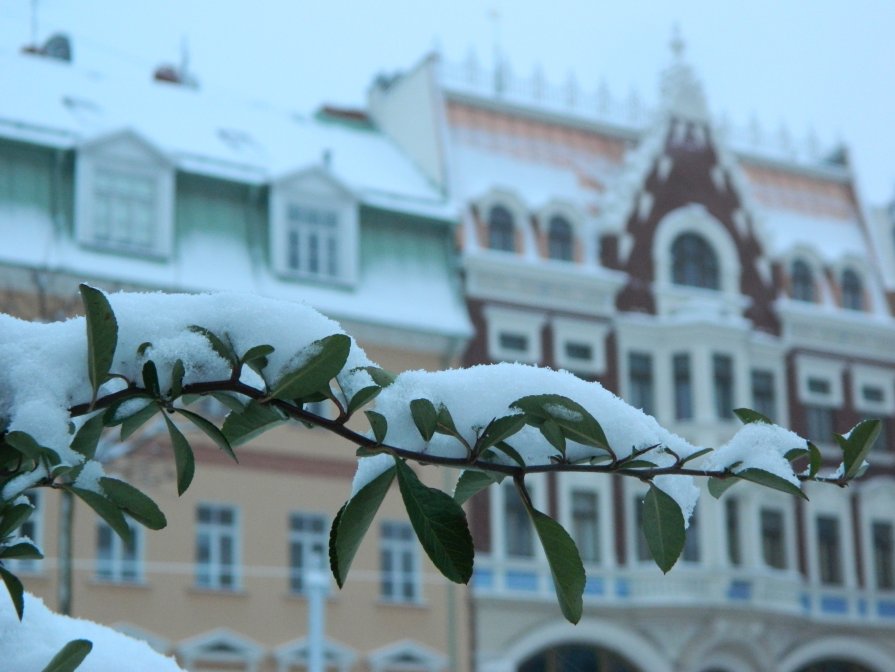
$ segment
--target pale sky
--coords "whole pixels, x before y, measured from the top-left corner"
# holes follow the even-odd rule
[[[483,64],[491,65],[496,45],[516,74],[527,74],[539,65],[548,79],[561,84],[572,72],[582,87],[594,88],[604,79],[613,95],[626,98],[633,89],[647,104],[656,102],[659,72],[670,62],[669,44],[673,26],[678,24],[687,46],[686,55],[703,82],[712,112],[725,114],[734,125],[746,126],[754,116],[768,134],[785,125],[794,137],[803,137],[813,130],[824,146],[843,140],[850,145],[861,192],[867,205],[879,205],[895,194],[895,0],[678,0],[671,2],[580,0],[513,0],[430,2],[423,0],[278,0],[156,0],[139,2],[115,0],[37,0],[39,40],[60,29],[73,36],[76,63],[95,69],[132,68],[137,77],[164,61],[177,62],[184,38],[189,45],[190,63],[203,88],[223,89],[247,98],[269,100],[307,112],[326,102],[362,105],[367,87],[377,73],[407,69],[436,46],[447,60],[460,61],[473,49]],[[31,0],[0,0],[0,51],[10,52],[31,39]]]

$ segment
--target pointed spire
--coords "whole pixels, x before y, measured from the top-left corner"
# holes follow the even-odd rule
[[[685,44],[678,27],[675,25],[670,44],[672,55],[672,63],[661,75],[661,97],[664,109],[672,116],[698,121],[708,121],[708,109],[701,83],[697,78],[691,67],[686,61],[684,54],[685,50]]]

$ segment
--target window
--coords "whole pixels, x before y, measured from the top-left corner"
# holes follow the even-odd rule
[[[889,418],[879,417],[880,425],[880,430],[871,450],[875,452],[881,452],[887,450],[888,445],[887,428],[891,420]]]
[[[762,555],[764,563],[770,567],[778,569],[785,569],[787,565],[786,555],[783,512],[774,509],[762,508],[760,512]]]
[[[690,356],[687,354],[675,354],[673,358],[674,395],[675,407],[675,418],[678,420],[687,420],[693,418],[693,393],[690,369]]]
[[[571,495],[572,523],[572,535],[578,547],[582,560],[587,563],[599,563],[601,559],[600,546],[600,533],[598,511],[597,493],[584,490],[572,490]]]
[[[831,516],[818,516],[816,520],[818,564],[818,576],[822,584],[841,585],[843,581],[842,559],[841,554],[839,520]]]
[[[833,440],[834,424],[833,409],[829,407],[810,405],[805,407],[806,427],[806,434],[808,439],[815,443],[829,443]]]
[[[805,302],[816,302],[815,286],[812,271],[809,265],[803,260],[795,260],[792,265],[791,270],[791,295],[793,299]]]
[[[488,245],[490,249],[500,251],[511,252],[515,252],[515,230],[513,218],[510,212],[504,207],[499,205],[491,208],[488,219]]]
[[[419,552],[413,530],[410,523],[401,521],[384,521],[381,526],[380,547],[380,567],[381,573],[380,596],[383,600],[391,602],[420,602],[420,590],[421,573]]]
[[[831,386],[828,380],[816,378],[808,378],[808,389],[812,394],[825,395],[829,395],[831,391]]]
[[[93,173],[93,218],[91,223],[93,242],[118,248],[129,248],[138,251],[153,251],[157,246],[157,179],[152,173],[98,166]]]
[[[740,533],[739,506],[739,500],[730,498],[726,500],[725,509],[725,516],[727,543],[728,558],[731,565],[739,567],[742,563],[742,557]]]
[[[716,254],[710,245],[701,236],[691,233],[685,233],[676,238],[672,246],[672,280],[674,284],[715,290],[720,289],[719,268]]]
[[[505,549],[507,557],[514,558],[534,558],[534,545],[532,525],[529,516],[521,499],[513,486],[508,484],[503,487],[505,538]],[[533,495],[530,487],[529,492]]]
[[[118,583],[138,583],[142,581],[143,528],[134,524],[128,519],[128,525],[132,534],[131,543],[126,544],[110,526],[103,521],[98,521],[97,528],[96,574],[97,580]]]
[[[733,361],[729,355],[714,354],[713,359],[713,369],[714,393],[717,417],[723,419],[733,418],[734,400]]]
[[[860,311],[865,310],[864,301],[864,294],[862,282],[858,274],[853,269],[847,269],[843,271],[841,279],[842,301],[842,307],[846,309]]]
[[[518,667],[518,672],[551,672],[574,671],[615,672],[635,672],[637,668],[616,654],[593,644],[575,643],[555,646],[541,651],[527,659]]]
[[[773,421],[776,416],[776,397],[774,383],[774,374],[768,371],[754,370],[751,373],[752,405],[753,409]]]
[[[287,205],[286,224],[286,264],[288,271],[306,276],[330,279],[339,277],[341,270],[339,266],[339,222],[337,210],[292,202]]]
[[[304,580],[306,571],[325,568],[328,543],[325,517],[321,514],[305,513],[293,513],[289,519],[289,546],[290,590],[295,593],[301,593],[305,591]]]
[[[201,588],[230,591],[237,590],[239,586],[238,570],[239,564],[239,536],[237,508],[229,505],[202,504],[197,507],[196,574],[196,585]]]
[[[517,351],[521,353],[526,353],[529,348],[528,338],[523,334],[507,332],[501,332],[498,337],[500,348],[506,351]]]
[[[559,216],[555,216],[550,219],[548,234],[548,255],[550,259],[565,261],[572,261],[573,257],[573,232],[571,224],[564,218]]]
[[[26,492],[26,496],[33,509],[29,518],[21,525],[18,531],[18,536],[29,539],[39,548],[41,548],[43,527],[43,493],[36,491]],[[41,571],[42,561],[38,559],[11,559],[2,561],[5,566],[16,574],[23,573],[37,573]]]
[[[882,590],[895,590],[895,542],[893,542],[893,524],[888,522],[874,521],[871,528],[873,564],[876,588]]]
[[[564,345],[565,356],[569,360],[580,360],[589,363],[592,361],[594,353],[593,348],[591,344],[567,341]]]
[[[637,559],[641,562],[653,559],[653,555],[649,549],[649,544],[646,543],[646,536],[643,532],[643,501],[644,495],[634,495],[634,523],[638,528],[634,530],[635,546],[635,550],[637,554]]]
[[[884,389],[881,387],[873,385],[863,385],[861,389],[863,399],[868,402],[875,403],[885,403],[885,398]]]
[[[654,411],[654,392],[651,354],[632,352],[628,354],[629,403],[635,407],[641,408],[646,413],[652,415]]]

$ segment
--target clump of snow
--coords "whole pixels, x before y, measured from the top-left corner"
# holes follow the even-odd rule
[[[185,672],[173,659],[158,653],[147,644],[109,628],[90,621],[63,616],[50,611],[39,598],[25,593],[24,619],[19,621],[10,599],[4,594],[0,600],[0,658],[2,669],[18,672],[39,672],[66,643],[77,638],[92,641],[93,647],[77,672],[119,672],[123,669],[133,672]]]
[[[105,476],[102,465],[97,460],[87,460],[84,464],[74,483],[74,486],[82,489],[91,491],[100,494],[104,494],[100,483],[100,479]]]
[[[784,457],[790,450],[807,448],[806,441],[791,431],[779,426],[754,421],[742,427],[732,439],[711,454],[708,461],[708,468],[714,470],[732,469],[735,473],[752,468],[765,470],[798,486],[800,482],[793,471],[791,463]]]

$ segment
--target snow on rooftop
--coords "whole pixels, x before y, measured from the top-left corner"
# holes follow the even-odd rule
[[[144,80],[134,79],[132,74],[88,72],[72,64],[32,55],[0,53],[0,90],[15,93],[0,97],[0,136],[68,148],[127,129],[137,133],[182,169],[225,179],[261,184],[307,167],[323,164],[325,154],[332,174],[360,197],[403,196],[390,202],[397,209],[413,212],[419,207],[429,216],[450,217],[453,211],[443,197],[388,139],[373,129],[306,116],[271,105],[246,102],[227,95],[151,80],[148,72]]]
[[[774,257],[784,257],[800,248],[812,250],[820,259],[832,264],[849,257],[869,259],[867,243],[862,232],[862,227],[858,221],[803,214],[794,210],[770,209],[764,208],[762,220],[769,251]]]

